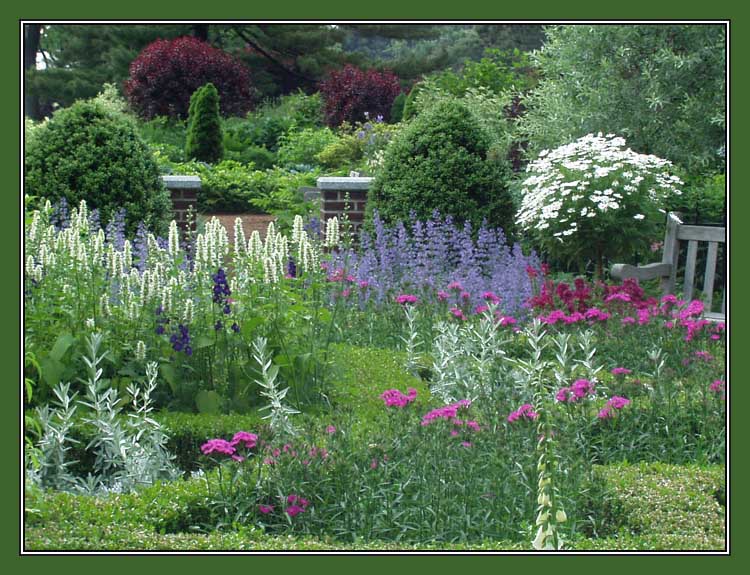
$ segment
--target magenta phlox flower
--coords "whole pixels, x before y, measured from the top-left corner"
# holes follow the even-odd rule
[[[301,513],[305,511],[305,509],[300,506],[296,505],[289,505],[285,510],[285,511],[290,517],[294,517]]]
[[[479,315],[489,310],[489,307],[486,305],[477,305],[475,309],[475,314]]]
[[[291,517],[295,516],[306,511],[309,504],[308,500],[302,497],[295,494],[290,494],[287,498],[287,506],[285,512]]]
[[[640,325],[645,325],[649,323],[650,319],[650,313],[647,308],[637,309],[638,323]]]
[[[448,290],[463,291],[463,287],[461,283],[457,281],[453,281],[448,284],[447,288]]]
[[[417,390],[413,388],[408,388],[408,394],[404,394],[400,391],[396,389],[390,389],[383,392],[380,396],[388,407],[397,407],[402,408],[416,400],[417,394]]]
[[[714,359],[712,355],[707,351],[696,351],[694,355],[698,358],[704,361],[709,362],[713,360]]]
[[[466,320],[466,317],[461,309],[457,307],[453,307],[452,309],[451,307],[450,313],[456,318],[462,320]]]
[[[576,311],[567,316],[564,317],[563,320],[565,324],[570,324],[577,323],[585,319],[584,314]]]
[[[723,393],[725,390],[725,383],[722,379],[717,379],[712,382],[709,387],[710,391],[718,394],[719,393]]]
[[[618,375],[627,375],[632,373],[632,370],[622,367],[616,367],[611,370],[612,374],[617,376]]]
[[[332,425],[328,425],[326,428],[326,432],[329,434],[335,434],[336,432],[336,427]]]
[[[201,452],[205,455],[216,453],[223,455],[232,456],[236,453],[235,447],[229,442],[223,439],[212,439],[201,445]]]
[[[498,320],[500,325],[503,326],[512,326],[516,324],[517,324],[517,321],[514,317],[506,316],[499,315]]]
[[[608,400],[604,407],[600,410],[598,414],[598,418],[602,419],[609,418],[613,417],[614,411],[612,410],[618,410],[630,404],[630,400],[624,397],[620,396],[614,396]]]
[[[490,302],[493,304],[499,304],[501,300],[501,298],[491,291],[486,291],[482,294],[482,298],[486,301]]]
[[[624,325],[633,325],[637,322],[635,318],[630,316],[625,317],[621,319],[621,324]]]
[[[544,323],[553,325],[560,321],[564,322],[567,317],[563,310],[556,309],[552,311],[546,316],[540,316],[539,319]]]
[[[537,418],[538,414],[533,410],[533,406],[530,404],[524,404],[515,411],[511,412],[507,419],[508,422],[512,423],[520,419],[526,419],[533,420]]]
[[[579,379],[574,382],[571,388],[573,394],[576,399],[580,399],[593,392],[593,384],[589,380],[583,379]]]
[[[613,301],[631,302],[632,300],[631,296],[628,293],[616,292],[604,298],[604,303],[609,303]]]
[[[442,301],[446,301],[450,296],[450,294],[444,291],[440,290],[437,293],[438,300],[442,302]]]
[[[574,403],[588,395],[593,393],[594,387],[593,383],[586,379],[578,379],[569,387],[564,387],[559,390],[556,395],[556,400],[559,402],[565,402]]]
[[[433,410],[428,413],[422,418],[421,425],[424,426],[428,425],[433,421],[439,419],[444,419],[450,421],[456,418],[459,409],[470,406],[471,400],[465,399],[452,404],[439,408]]]
[[[688,319],[692,317],[698,317],[702,315],[704,311],[704,305],[702,301],[698,300],[692,300],[685,308],[680,311],[678,315],[680,319],[684,320]]]
[[[271,505],[259,504],[258,507],[260,513],[264,514],[268,514],[273,512],[274,508],[275,507]]]
[[[241,431],[235,434],[232,439],[230,443],[233,447],[238,445],[242,445],[247,449],[253,449],[257,444],[258,438],[257,434]]]
[[[395,301],[399,304],[404,305],[410,305],[417,304],[418,300],[417,296],[409,294],[404,294],[397,296]]]

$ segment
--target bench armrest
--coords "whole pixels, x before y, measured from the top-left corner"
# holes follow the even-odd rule
[[[642,266],[634,266],[627,264],[614,264],[611,269],[611,277],[621,280],[629,278],[635,278],[641,281],[650,280],[669,276],[672,268],[672,264],[660,263],[653,263]]]

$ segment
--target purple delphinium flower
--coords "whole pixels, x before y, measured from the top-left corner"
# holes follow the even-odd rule
[[[189,328],[183,324],[179,324],[178,329],[170,338],[170,343],[172,344],[173,350],[178,352],[183,351],[188,356],[192,356],[192,349],[190,345],[190,341]]]

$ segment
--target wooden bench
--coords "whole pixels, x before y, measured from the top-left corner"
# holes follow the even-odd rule
[[[702,297],[706,311],[704,315],[708,319],[725,322],[726,289],[723,285],[721,307],[720,311],[712,311],[719,246],[726,241],[725,227],[714,227],[683,224],[677,213],[669,212],[667,222],[662,261],[641,266],[634,266],[627,264],[614,264],[611,269],[611,276],[616,279],[634,278],[643,281],[660,278],[663,295],[674,293],[676,284],[681,241],[688,241],[684,271],[683,290],[683,298],[687,300],[693,299],[696,288],[696,271],[699,242],[707,242],[707,251],[703,276]]]

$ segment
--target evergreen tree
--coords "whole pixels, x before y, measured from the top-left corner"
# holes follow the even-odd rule
[[[212,83],[208,83],[194,92],[190,100],[186,145],[186,158],[211,163],[215,163],[221,160],[223,156],[223,142],[219,109],[219,97],[218,92]]]

